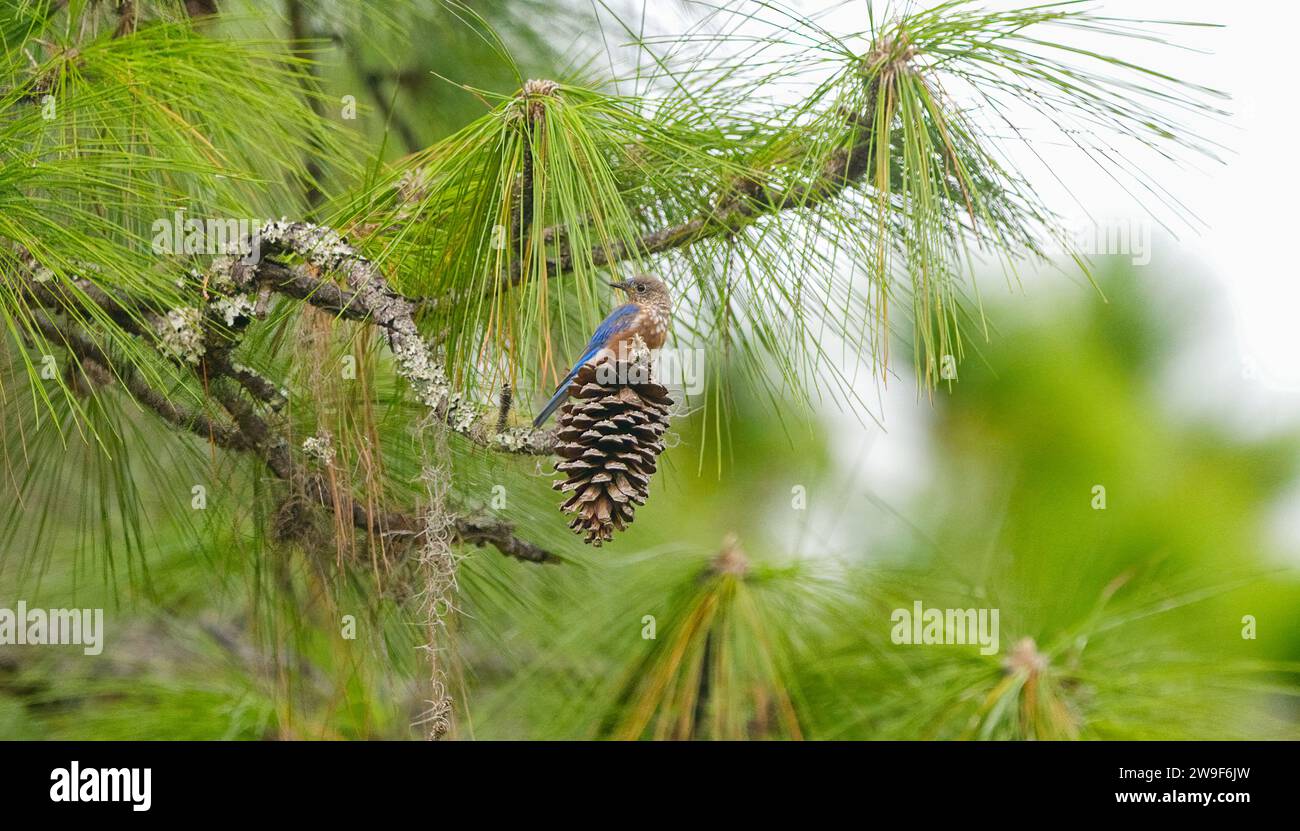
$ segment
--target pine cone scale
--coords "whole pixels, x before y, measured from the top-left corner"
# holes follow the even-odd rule
[[[569,401],[559,410],[555,470],[565,477],[552,483],[553,489],[569,495],[560,510],[574,515],[568,526],[594,547],[612,539],[614,531],[623,531],[633,520],[636,506],[645,504],[652,475],[657,470],[657,458],[665,448],[663,437],[667,429],[672,402],[665,387],[650,381],[631,382],[612,380],[607,383],[593,365],[582,368],[572,384]],[[641,377],[634,372],[612,372],[612,379]]]

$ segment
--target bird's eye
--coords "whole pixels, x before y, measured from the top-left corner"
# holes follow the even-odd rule
[[[639,293],[644,293],[647,287],[643,284],[636,284],[636,291]]]

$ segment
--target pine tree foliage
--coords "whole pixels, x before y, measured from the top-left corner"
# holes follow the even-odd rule
[[[988,338],[975,272],[991,265],[1009,278],[1061,250],[1090,277],[1091,268],[1008,145],[1035,148],[1062,139],[1123,184],[1178,213],[1175,200],[1144,170],[1142,156],[1212,158],[1216,149],[1194,138],[1224,96],[1073,39],[1165,46],[1166,33],[1188,24],[1119,20],[1072,1],[1006,12],[954,0],[924,9],[872,7],[860,32],[830,32],[816,18],[770,0],[686,5],[688,31],[653,34],[642,9],[451,1],[389,5],[293,0],[281,4],[20,0],[0,12],[0,574],[26,586],[68,566],[73,586],[102,585],[138,600],[180,597],[151,623],[202,644],[197,660],[237,667],[197,690],[161,683],[168,701],[243,701],[194,734],[315,736],[520,733],[614,738],[824,738],[922,735],[971,739],[1171,735],[1206,718],[1165,722],[1143,710],[1162,697],[1192,704],[1184,651],[1157,631],[1138,652],[1115,645],[1131,620],[1177,611],[1222,587],[1190,586],[1184,595],[1102,593],[1095,612],[1068,623],[1021,620],[1005,661],[938,650],[900,659],[882,639],[834,625],[834,620],[877,618],[919,585],[936,597],[948,588],[920,581],[890,595],[890,578],[850,567],[772,566],[733,538],[706,552],[665,545],[601,551],[601,560],[574,543],[555,513],[544,464],[575,457],[570,404],[556,432],[523,427],[537,393],[549,391],[610,305],[607,282],[631,269],[663,275],[676,294],[672,348],[704,350],[711,375],[701,400],[675,390],[655,395],[638,474],[666,478],[698,465],[711,448],[722,467],[726,434],[745,430],[737,409],[834,401],[860,411],[871,386],[853,368],[873,366],[877,381],[890,364],[890,341],[904,342],[924,388],[952,378],[943,369]],[[645,499],[646,482],[620,482],[608,466],[570,490],[609,511],[578,518],[588,536],[630,521],[629,504]],[[189,251],[189,220],[250,219],[258,233]],[[1234,664],[1206,713],[1220,712],[1261,678],[1258,666]],[[247,628],[194,623],[195,591],[179,588],[212,578],[212,604]],[[671,394],[695,464],[671,453],[662,402]],[[664,622],[658,636],[631,640],[620,627],[643,613]],[[361,617],[364,647],[333,638],[341,613]],[[569,49],[536,18],[583,22]],[[661,522],[651,498],[626,540]],[[854,685],[890,691],[867,703],[844,699]],[[1024,115],[1052,134],[1016,133]]]

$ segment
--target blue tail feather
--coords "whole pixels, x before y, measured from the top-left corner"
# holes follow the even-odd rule
[[[569,391],[569,386],[580,370],[600,349],[594,348],[582,356],[559,385],[552,397],[533,422],[533,428],[540,428],[549,418],[567,399]]]
[[[533,428],[540,428],[549,418],[562,404],[568,396],[568,386],[575,373],[571,372],[533,422]]]

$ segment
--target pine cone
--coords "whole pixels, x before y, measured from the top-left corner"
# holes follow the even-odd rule
[[[569,525],[577,534],[585,534],[585,542],[598,547],[632,522],[636,504],[644,504],[658,455],[665,449],[662,438],[667,428],[672,401],[666,388],[650,380],[634,383],[635,373],[647,370],[623,365],[617,373],[607,364],[599,375],[595,366],[582,367],[572,383],[570,397],[558,414],[556,471],[567,477],[552,484],[555,489],[572,494],[560,509],[575,516]],[[605,384],[600,380],[608,376],[624,380]]]

